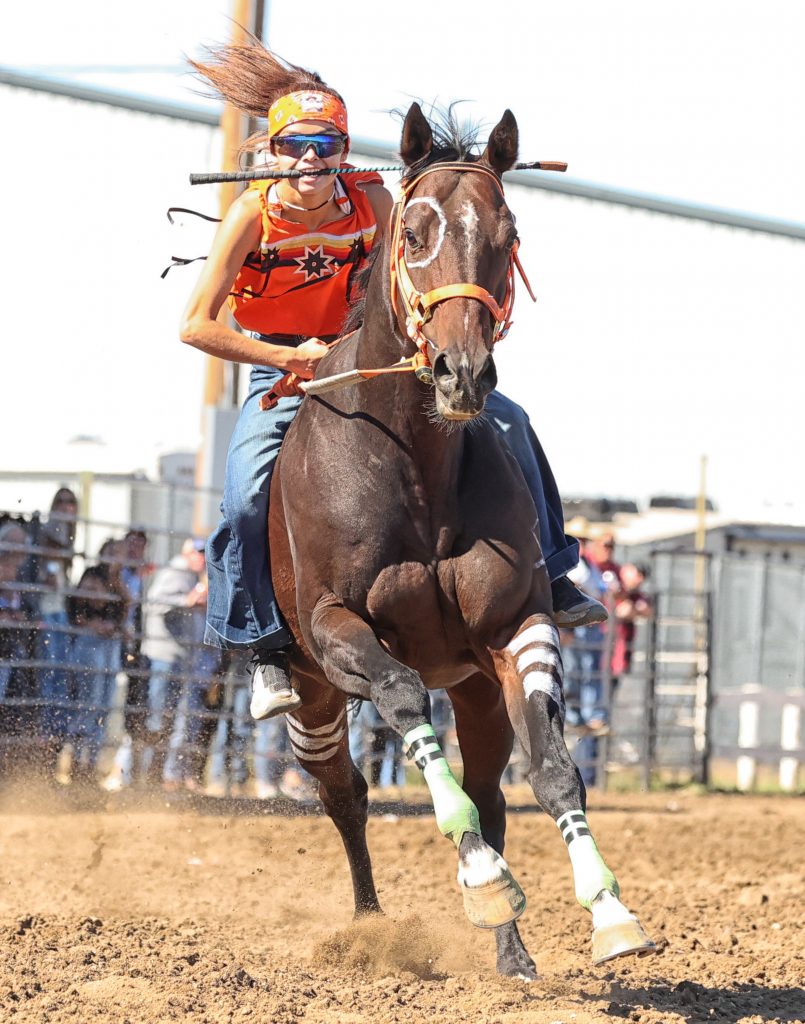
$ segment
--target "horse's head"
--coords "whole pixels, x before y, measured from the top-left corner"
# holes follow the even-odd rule
[[[469,420],[482,412],[486,395],[496,386],[496,373],[492,352],[495,341],[506,332],[513,293],[512,258],[517,239],[514,220],[503,195],[500,176],[516,163],[518,148],[518,128],[514,117],[508,109],[492,132],[481,159],[434,149],[433,133],[418,104],[413,103],[405,119],[400,153],[409,171],[403,181],[404,198],[398,209],[392,239],[392,294],[400,326],[431,359],[437,412],[448,420]]]

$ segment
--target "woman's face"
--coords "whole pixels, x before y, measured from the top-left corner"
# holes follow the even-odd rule
[[[61,490],[55,495],[52,505],[52,511],[57,513],[62,516],[77,516],[77,501],[72,492],[65,490]]]
[[[272,140],[271,151],[276,169],[282,171],[303,170],[320,170],[326,168],[337,168],[345,157],[347,151],[345,146],[338,146],[339,139],[346,143],[345,137],[332,125],[327,122],[312,120],[296,122],[287,126]],[[290,184],[302,195],[328,195],[332,190],[332,175],[308,176],[303,174],[298,178],[290,179]],[[332,139],[332,144],[327,141],[319,149],[331,146],[336,150],[332,155],[318,155],[313,144],[305,147],[303,142],[289,140],[301,140],[305,136]],[[293,146],[295,152],[283,151],[283,142],[286,138],[289,142],[285,146]]]

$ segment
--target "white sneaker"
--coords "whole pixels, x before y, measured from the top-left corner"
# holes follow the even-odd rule
[[[302,700],[294,690],[291,683],[289,659],[285,651],[261,651],[255,653],[253,659],[252,692],[250,711],[253,718],[259,721],[290,712],[301,706]]]

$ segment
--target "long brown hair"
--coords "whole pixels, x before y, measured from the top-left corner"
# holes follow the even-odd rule
[[[278,98],[291,92],[313,90],[333,95],[343,102],[339,93],[324,82],[318,73],[293,64],[267,49],[252,35],[246,43],[208,48],[206,61],[188,60],[196,75],[211,86],[212,94],[236,107],[251,117],[265,119],[269,108]],[[250,136],[240,147],[241,152],[251,151],[265,147],[267,142],[267,132],[259,131]]]

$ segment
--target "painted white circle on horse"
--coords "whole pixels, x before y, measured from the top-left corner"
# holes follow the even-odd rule
[[[431,207],[437,215],[439,219],[439,227],[438,234],[433,251],[426,257],[415,262],[410,261],[406,261],[409,268],[425,267],[431,264],[437,257],[442,246],[446,231],[447,223],[447,218],[439,202],[434,197],[427,196],[414,198],[407,203],[408,208],[417,204],[423,203]]]

